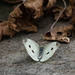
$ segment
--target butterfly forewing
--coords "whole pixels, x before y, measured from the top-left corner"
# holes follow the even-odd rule
[[[39,61],[43,62],[47,60],[51,57],[52,57],[55,52],[60,45],[58,42],[53,42],[48,44],[44,47],[44,48],[42,56],[42,59]]]
[[[27,39],[27,42],[25,42],[23,41],[24,44],[27,51],[27,52],[32,59],[36,61],[39,61],[38,57],[39,55],[39,45],[34,41],[30,39]]]

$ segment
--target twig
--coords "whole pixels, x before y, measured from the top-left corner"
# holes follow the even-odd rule
[[[51,32],[53,28],[58,21],[61,15],[62,15],[66,8],[67,7],[66,4],[65,0],[63,0],[64,5],[65,7],[64,8],[60,13],[58,17],[54,23],[52,25],[50,29],[50,33]]]

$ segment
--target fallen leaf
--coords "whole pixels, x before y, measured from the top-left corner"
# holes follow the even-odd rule
[[[53,28],[52,32],[49,32],[49,31],[45,33],[44,37],[42,37],[46,40],[56,40],[60,42],[64,42],[69,43],[70,41],[71,40],[67,37],[72,35],[73,25],[68,25],[60,26],[62,25],[58,26],[57,26]]]
[[[16,31],[15,32],[13,28],[12,30],[10,26],[11,24],[11,23],[7,21],[3,21],[5,22],[0,22],[0,41],[4,35],[6,36],[10,36],[11,39],[14,35],[15,35]],[[14,24],[13,26],[15,26]]]

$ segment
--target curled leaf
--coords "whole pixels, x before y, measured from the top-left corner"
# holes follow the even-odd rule
[[[10,38],[12,38],[16,32],[17,31],[13,31],[15,30],[10,27],[10,26],[13,24],[7,21],[3,21],[5,22],[0,22],[0,41],[4,35],[6,36],[10,36]],[[15,27],[17,25],[12,25]]]
[[[67,25],[69,26],[65,25],[63,26],[57,26],[53,28],[52,32],[49,32],[49,31],[45,33],[44,38],[44,39],[49,40],[56,40],[60,42],[64,42],[69,43],[70,41],[71,40],[67,37],[72,35],[73,25]]]
[[[17,31],[17,32],[22,30],[25,30],[29,32],[31,31],[32,32],[37,32],[37,28],[34,24],[33,21],[32,16],[33,15],[29,14],[29,10],[25,8],[24,4],[21,4],[19,5],[11,12],[9,16],[8,21],[16,25],[17,27],[16,26],[17,29],[14,30]],[[18,31],[17,30],[18,28]]]

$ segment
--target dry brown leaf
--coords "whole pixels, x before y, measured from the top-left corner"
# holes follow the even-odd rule
[[[10,38],[12,38],[16,32],[17,31],[13,31],[15,30],[10,27],[11,25],[12,24],[7,21],[3,21],[5,22],[0,22],[0,41],[4,35],[6,36],[10,36]],[[15,27],[14,23],[13,26]]]
[[[21,4],[15,8],[10,14],[9,19],[8,17],[9,22],[13,22],[11,23],[16,24],[17,28],[16,26],[15,31],[20,32],[18,31],[25,30],[29,32],[31,31],[32,32],[37,32],[37,27],[34,25],[33,20],[31,14],[29,14],[29,10],[25,8],[24,4]]]
[[[56,0],[44,0],[45,7],[44,5],[43,9],[45,10],[50,9],[56,2]]]
[[[72,16],[72,7],[69,5],[65,11],[66,16],[67,18],[71,18]]]
[[[28,0],[28,1],[24,3],[24,6],[30,10],[30,15],[32,12],[33,18],[38,18],[43,15],[43,9],[42,11],[43,5],[43,0]]]
[[[19,5],[11,12],[9,17],[8,20],[14,24],[15,24],[18,26],[14,29],[18,32],[21,30],[25,30],[31,32],[29,31],[37,32],[37,27],[34,25],[33,20],[33,19],[38,18],[43,15],[43,12],[44,8],[43,10],[44,6],[43,7],[44,3],[45,0],[28,0]],[[55,0],[48,0],[48,2],[46,6],[44,7],[48,6],[46,7],[50,7],[51,9],[52,5],[57,1]]]
[[[55,2],[56,4],[56,0],[28,0],[28,1],[24,3],[24,6],[29,9],[30,9],[30,13],[34,14],[33,15],[34,20],[35,18],[39,18],[40,16],[44,15],[43,11],[44,11],[51,8],[54,4]]]
[[[63,26],[57,26],[53,28],[52,32],[48,32],[44,35],[44,39],[49,40],[56,40],[60,42],[64,42],[69,43],[70,41],[71,40],[67,37],[69,36],[73,35],[72,34],[73,25],[67,25],[69,26],[65,25]]]
[[[11,37],[16,33],[14,32],[18,32],[22,30],[25,30],[29,32],[37,32],[37,28],[35,24],[34,26],[33,20],[36,18],[37,18],[41,17],[44,13],[42,12],[50,8],[51,8],[56,1],[57,0],[26,0],[28,1],[24,0],[24,2],[23,3],[18,5],[10,14],[8,19],[9,20],[1,23],[0,24],[0,40],[1,40],[3,35],[9,35]]]
[[[71,5],[72,9],[72,16],[71,21],[73,25],[73,36],[75,32],[75,0],[70,0]]]

